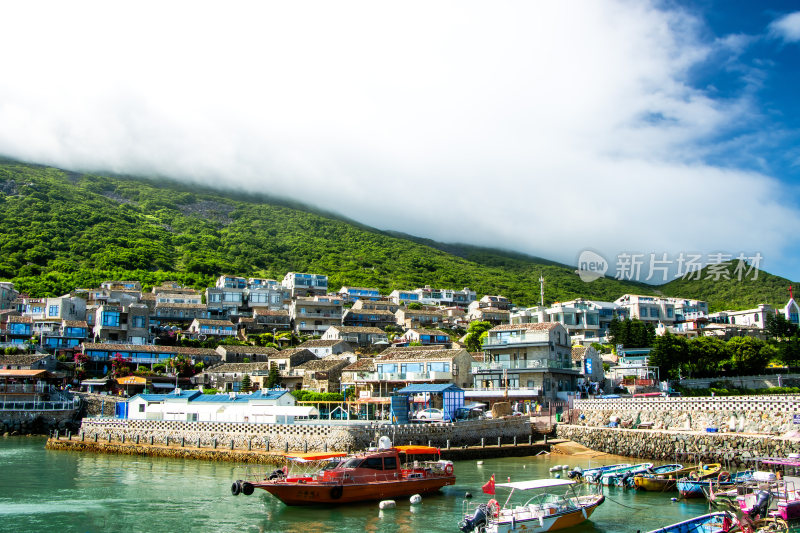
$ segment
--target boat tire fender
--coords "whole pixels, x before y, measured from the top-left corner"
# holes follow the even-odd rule
[[[453,475],[454,470],[453,465],[448,463],[445,467],[444,469],[444,473],[449,476],[452,475]]]
[[[330,491],[330,497],[335,500],[341,498],[343,494],[343,486],[339,485],[341,486],[334,486]]]
[[[240,481],[237,481],[232,484],[231,488],[231,492],[233,496],[236,496],[240,494],[241,490]]]
[[[254,491],[254,487],[252,483],[247,482],[243,482],[241,485],[241,493],[247,496],[248,496],[252,495]]]
[[[718,478],[718,482],[726,482],[731,480],[731,475],[728,471],[723,471],[719,473]]]

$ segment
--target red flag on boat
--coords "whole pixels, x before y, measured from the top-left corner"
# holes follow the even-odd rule
[[[489,481],[485,484],[482,487],[482,491],[487,494],[494,495],[495,493],[495,477],[493,473]]]

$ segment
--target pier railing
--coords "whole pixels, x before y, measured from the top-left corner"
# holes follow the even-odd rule
[[[81,401],[78,397],[69,401],[0,401],[0,411],[64,411],[78,409]]]

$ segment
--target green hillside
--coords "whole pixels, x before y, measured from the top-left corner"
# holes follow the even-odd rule
[[[316,212],[298,204],[263,197],[228,194],[178,183],[74,173],[52,168],[0,160],[0,279],[11,279],[19,289],[33,296],[61,295],[76,287],[92,287],[107,279],[139,279],[147,286],[171,279],[197,288],[209,286],[220,273],[281,279],[287,271],[326,273],[333,291],[344,285],[379,287],[383,293],[398,288],[412,289],[426,284],[447,288],[469,287],[481,294],[503,294],[519,304],[533,305],[539,302],[539,275],[545,276],[547,303],[579,297],[612,300],[625,293],[656,293],[659,289],[668,294],[685,288],[671,283],[661,288],[607,278],[584,284],[571,267],[520,254],[465,245],[448,245],[418,238],[376,230],[332,215]],[[750,291],[730,293],[734,306],[746,306],[762,300],[755,283]],[[702,297],[709,288],[703,282],[680,296]]]
[[[729,310],[738,310],[750,308],[760,303],[767,303],[776,308],[782,308],[789,299],[788,287],[792,282],[785,278],[773,275],[764,271],[759,271],[755,280],[751,279],[755,273],[741,276],[741,281],[735,273],[736,262],[729,262],[730,280],[721,279],[715,280],[713,274],[709,273],[707,268],[702,270],[700,280],[690,279],[677,279],[659,287],[659,291],[668,296],[688,296],[709,302],[710,311]]]

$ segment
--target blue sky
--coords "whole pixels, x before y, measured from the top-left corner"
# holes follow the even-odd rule
[[[800,6],[792,2],[611,0],[561,1],[332,2],[309,0],[305,2],[239,2],[223,6],[212,2],[82,2],[6,3],[0,6],[0,19],[15,21],[0,33],[0,154],[76,170],[163,176],[230,189],[258,191],[299,200],[373,226],[436,239],[505,248],[571,264],[587,249],[603,256],[612,266],[621,255],[668,257],[674,267],[679,257],[762,256],[760,268],[800,281],[800,193],[800,104],[795,95],[800,84]]]

